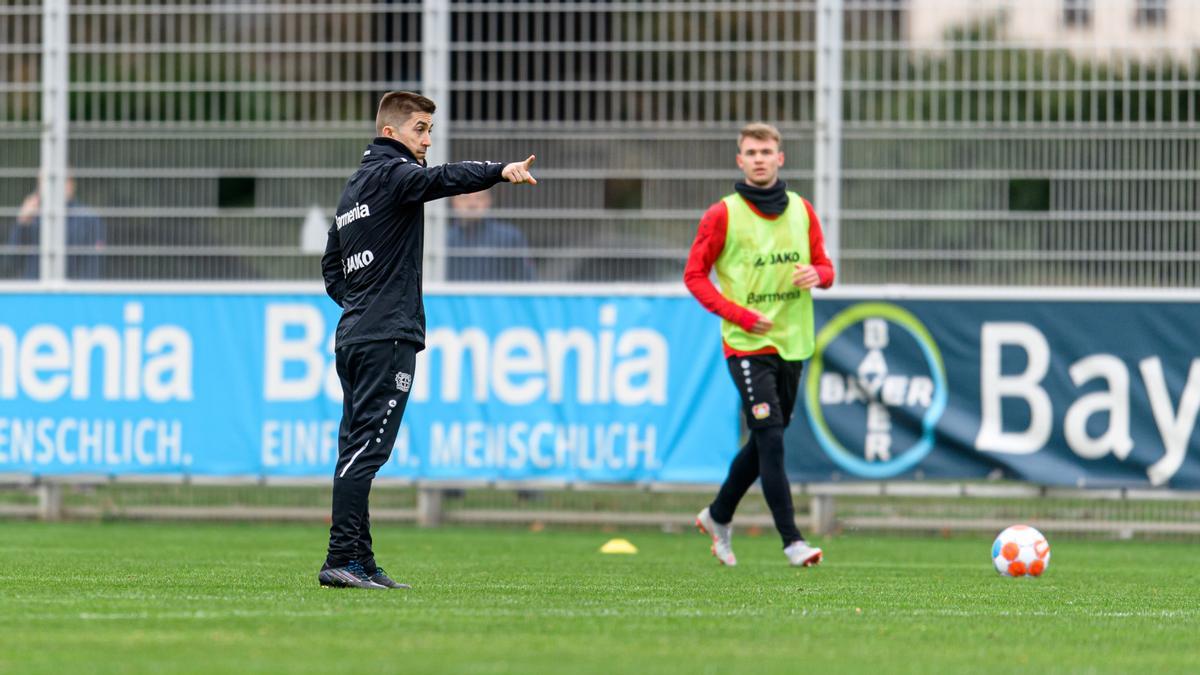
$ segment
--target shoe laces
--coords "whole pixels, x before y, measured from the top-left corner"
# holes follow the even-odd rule
[[[388,576],[385,570],[381,567],[377,567],[374,575],[371,576],[374,576],[379,575]]]
[[[357,561],[352,561],[345,566],[347,570],[353,574],[360,575],[365,577],[368,576],[365,571],[362,565]]]

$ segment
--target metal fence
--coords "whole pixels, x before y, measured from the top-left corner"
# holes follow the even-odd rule
[[[847,281],[879,283],[1194,287],[1200,280],[1200,192],[1197,188],[1200,33],[1200,3],[1182,0],[1169,3],[1170,22],[1145,23],[1140,0],[1085,2],[915,0],[908,3],[847,1],[845,14],[842,227],[842,271]]]
[[[864,532],[897,532],[935,534],[997,532],[1017,522],[1026,522],[1059,536],[1137,537],[1194,541],[1200,534],[1200,496],[1197,492],[1129,489],[1084,490],[1003,483],[958,482],[792,484],[798,519],[805,530],[822,535]],[[372,522],[406,522],[428,527],[443,524],[504,524],[538,529],[548,526],[626,528],[649,527],[675,532],[693,527],[696,511],[710,498],[717,486],[656,484],[629,485],[530,483],[417,483],[379,479],[371,496]],[[136,476],[122,481],[99,476],[33,478],[0,474],[0,518],[248,521],[253,520],[319,522],[328,520],[330,497],[329,482],[281,479],[269,482],[253,480],[188,481]],[[756,486],[738,508],[738,531],[751,536],[774,536],[773,520]]]
[[[271,0],[12,0],[0,8],[0,278],[11,280],[316,280],[320,245],[341,187],[371,134],[375,102],[384,90],[408,88],[430,92],[440,105],[434,159],[515,159],[538,153],[538,188],[494,190],[489,216],[512,225],[518,236],[504,247],[473,244],[447,204],[430,204],[429,278],[585,282],[678,281],[702,209],[732,189],[735,130],[745,122],[764,118],[782,127],[788,159],[783,178],[817,205],[846,283],[1188,287],[1200,283],[1200,112],[1200,2],[987,0],[676,0],[659,2],[459,1],[282,2]],[[71,209],[57,227],[52,205],[44,217],[28,203],[43,164]],[[496,260],[529,261],[530,276],[495,271]],[[45,155],[65,140],[65,159]],[[70,39],[45,39],[58,29]]]

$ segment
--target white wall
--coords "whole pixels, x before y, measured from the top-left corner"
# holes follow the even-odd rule
[[[910,0],[906,26],[909,38],[916,49],[938,51],[945,48],[944,35],[948,29],[1002,14],[1005,18],[1000,25],[1004,41],[1049,49],[1065,48],[1082,57],[1106,60],[1129,56],[1144,60],[1155,59],[1169,53],[1180,59],[1188,59],[1200,46],[1200,0],[1168,0],[1165,25],[1139,26],[1135,21],[1136,0],[1092,0],[1092,23],[1088,26],[1068,26],[1063,23],[1063,0]]]

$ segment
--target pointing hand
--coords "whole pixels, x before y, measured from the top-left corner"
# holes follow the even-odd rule
[[[529,170],[535,160],[535,155],[530,155],[527,159],[521,162],[516,162],[508,164],[502,171],[502,177],[510,183],[536,185],[537,181],[531,174]]]

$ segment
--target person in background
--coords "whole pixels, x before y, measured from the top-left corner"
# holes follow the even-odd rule
[[[792,497],[784,460],[784,432],[791,420],[804,363],[814,352],[813,288],[829,288],[834,282],[834,268],[826,252],[822,232],[812,205],[778,179],[784,160],[779,130],[768,124],[756,123],[745,126],[739,134],[736,161],[745,178],[734,185],[734,192],[711,205],[702,217],[683,276],[686,286],[705,308],[721,317],[724,354],[751,434],[748,442],[733,459],[727,477],[712,503],[697,515],[697,526],[712,538],[712,552],[723,565],[737,565],[731,543],[733,514],[749,487],[759,479],[790,565],[811,566],[821,562],[823,550],[809,545],[796,527]],[[721,286],[719,291],[708,278],[714,266]]]
[[[447,279],[451,281],[532,281],[534,277],[533,266],[528,256],[528,244],[523,232],[513,224],[489,217],[492,199],[488,190],[454,196],[451,200],[452,217],[447,234],[448,259],[447,264]]]
[[[68,251],[66,270],[68,279],[100,279],[103,275],[103,251],[106,241],[105,224],[95,213],[75,199],[76,185],[74,178],[68,176],[65,185],[67,202],[66,235]],[[40,212],[41,204],[40,186],[38,191],[33,192],[23,200],[15,222],[11,225],[6,242],[10,247],[31,247],[35,249],[40,245],[41,227]],[[2,277],[6,278],[36,280],[39,276],[39,254],[35,252],[23,255],[10,254],[10,262],[4,266]]]

